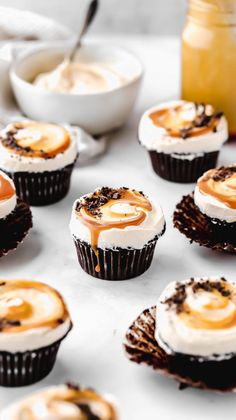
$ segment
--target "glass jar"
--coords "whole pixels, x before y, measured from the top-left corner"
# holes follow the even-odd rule
[[[182,36],[182,97],[187,100],[209,103],[215,106],[216,109],[224,112],[229,122],[230,136],[236,138],[236,0],[189,0],[189,5],[187,19]]]

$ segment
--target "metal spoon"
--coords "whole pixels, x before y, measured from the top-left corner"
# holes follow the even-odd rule
[[[92,0],[89,5],[87,11],[80,33],[76,42],[72,49],[69,53],[66,59],[70,62],[73,61],[74,58],[77,51],[81,44],[81,40],[84,35],[87,31],[88,28],[92,22],[94,18],[98,8],[99,2],[99,0]]]

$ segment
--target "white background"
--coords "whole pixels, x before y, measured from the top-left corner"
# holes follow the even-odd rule
[[[155,34],[176,34],[180,32],[183,22],[187,0],[100,0],[100,10],[92,28],[92,32],[99,33],[132,33]],[[75,30],[78,30],[80,20],[88,0],[16,0],[0,0],[0,6],[6,6],[32,10],[37,12],[54,18],[66,24]]]
[[[141,37],[129,39],[125,37],[116,39],[116,43],[122,44],[136,51],[145,63],[146,74],[140,97],[135,112],[125,127],[110,139],[110,146],[106,155],[86,166],[77,168],[73,176],[72,187],[68,197],[58,204],[42,208],[33,208],[34,228],[28,237],[16,252],[0,260],[1,278],[27,278],[46,282],[58,288],[67,300],[74,322],[74,329],[62,345],[55,368],[48,377],[36,385],[20,389],[0,389],[0,408],[19,397],[47,385],[57,384],[66,381],[72,381],[108,392],[115,396],[121,413],[121,420],[235,420],[236,400],[233,394],[223,395],[191,389],[179,391],[176,383],[172,380],[161,376],[150,368],[132,363],[125,357],[122,347],[122,341],[128,327],[141,311],[155,304],[160,293],[167,283],[173,280],[179,280],[192,276],[218,275],[235,280],[235,256],[231,255],[214,253],[195,244],[190,245],[188,240],[172,227],[172,214],[176,204],[184,194],[191,192],[194,186],[170,183],[161,179],[153,172],[146,151],[137,143],[137,127],[140,116],[145,109],[156,102],[176,97],[179,90],[179,43],[174,39],[148,38],[148,42]],[[125,185],[145,191],[153,200],[161,203],[167,220],[167,230],[165,236],[159,240],[153,264],[147,272],[138,278],[122,282],[113,282],[96,280],[83,273],[78,264],[68,228],[72,203],[78,196],[93,190],[96,186],[109,185],[114,186]],[[219,163],[231,163],[236,146],[231,144],[224,147]]]

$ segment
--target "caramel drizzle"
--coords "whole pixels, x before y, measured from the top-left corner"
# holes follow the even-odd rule
[[[47,397],[47,393],[45,393],[46,399],[45,403],[50,411],[50,407],[53,406],[53,402],[67,402],[75,405],[79,407],[81,406],[88,405],[96,403],[100,405],[100,412],[102,408],[103,413],[100,418],[101,420],[105,419],[106,420],[117,420],[116,412],[113,406],[99,395],[93,391],[88,389],[82,389],[74,387],[69,386],[68,389],[61,391],[60,388],[57,395],[55,391],[55,394],[48,398]],[[31,403],[31,407],[26,406],[22,408],[20,413],[21,415],[28,414],[32,415],[32,420],[35,418],[33,412],[33,407]],[[82,417],[79,414],[78,420]],[[85,417],[82,415],[83,419]]]
[[[196,119],[192,121],[187,121],[183,120],[179,121],[179,114],[180,116],[183,109],[183,105],[182,104],[175,107],[162,109],[152,112],[149,116],[152,121],[154,125],[165,129],[171,137],[182,137],[183,139],[190,138],[206,134],[210,132],[215,132],[217,129],[218,120],[223,115],[220,113],[215,113],[210,116],[206,116],[208,120],[207,122],[199,126],[195,125]],[[173,116],[173,111],[176,115],[177,123],[175,127],[172,122]]]
[[[115,204],[125,203],[130,205],[134,207],[134,212],[137,212],[138,214],[134,216],[127,216],[123,214],[116,215],[122,218],[120,219],[122,220],[108,221],[96,218],[87,210],[84,208],[81,209],[76,213],[81,222],[89,228],[91,237],[91,246],[97,258],[97,265],[95,269],[98,273],[100,270],[99,257],[98,246],[99,236],[102,231],[109,230],[113,228],[119,229],[123,229],[129,226],[137,226],[141,224],[146,218],[146,211],[152,211],[152,206],[150,202],[140,194],[137,192],[127,190],[122,193],[122,198],[115,200],[111,199],[108,203],[100,207],[100,211],[106,207],[111,207]]]
[[[29,302],[23,300],[22,307],[15,306],[7,308],[8,312],[4,318],[4,323],[1,324],[1,318],[0,321],[0,331],[15,333],[22,332],[30,329],[37,328],[44,328],[42,327],[54,328],[64,322],[69,316],[67,308],[60,294],[55,289],[51,288],[45,284],[37,282],[21,280],[11,281],[8,282],[3,280],[0,284],[0,292],[2,291],[7,294],[7,290],[11,291],[19,289],[29,289],[40,290],[40,291],[48,294],[49,293],[55,296],[59,301],[61,306],[60,317],[54,318],[52,317],[47,320],[24,324],[24,319],[28,320],[33,312],[33,305]],[[17,293],[14,299],[18,299]],[[1,293],[0,295],[0,305],[1,303]]]
[[[210,171],[208,171],[206,175],[202,177],[198,180],[197,185],[201,193],[212,196],[224,204],[229,208],[236,209],[236,173],[233,174],[225,179],[219,180],[214,180],[214,174],[216,173],[215,169]]]
[[[5,200],[9,199],[15,195],[15,189],[9,180],[4,177],[4,176],[0,174],[0,200]]]
[[[70,137],[66,130],[63,127],[55,126],[55,129],[60,129],[64,136],[64,140],[55,140],[55,138],[50,142],[50,129],[47,133],[47,126],[51,128],[55,125],[51,124],[46,124],[30,122],[15,123],[10,130],[6,133],[6,137],[1,139],[2,144],[7,148],[22,156],[31,157],[51,158],[56,156],[57,154],[62,153],[69,147],[70,143]],[[30,138],[22,139],[18,139],[16,138],[18,131],[23,129],[36,130],[42,134],[42,138],[35,140]],[[54,147],[50,150],[50,143],[54,143]],[[52,129],[51,134],[53,137],[53,131]],[[49,147],[46,146],[48,141]],[[59,145],[55,144],[57,141]],[[42,133],[40,129],[40,128],[42,128]]]
[[[192,309],[185,303],[184,305],[183,312],[179,314],[180,319],[184,320],[184,323],[192,328],[197,329],[215,329],[213,330],[222,329],[228,329],[234,327],[236,324],[236,310],[233,311],[228,315],[224,318],[216,321],[204,318],[203,314]],[[230,300],[234,302],[232,298],[231,299],[224,297],[220,296],[218,292],[213,293],[218,296],[219,302],[219,306],[214,308],[210,306],[204,309],[212,310],[217,309],[222,309],[226,308]]]

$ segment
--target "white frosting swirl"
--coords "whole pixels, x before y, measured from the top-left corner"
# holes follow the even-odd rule
[[[0,168],[9,172],[30,172],[32,173],[49,171],[49,172],[57,170],[63,168],[68,165],[75,161],[78,153],[78,148],[77,141],[76,137],[72,135],[72,130],[70,130],[68,126],[65,126],[70,135],[71,140],[68,148],[63,152],[58,154],[54,157],[47,159],[40,157],[32,157],[22,156],[3,146],[0,140]],[[10,123],[5,129],[1,131],[0,136],[4,137],[6,132],[11,129],[12,125]]]
[[[65,385],[57,386],[46,388],[12,404],[1,412],[0,420],[55,420],[89,420],[90,416],[83,409],[84,406],[89,407],[93,415],[102,420],[117,420],[118,418],[116,410],[113,403],[111,403],[109,397],[100,395],[91,390],[81,389],[74,389]]]
[[[236,329],[235,316],[236,310],[235,287],[235,283],[225,282],[226,285],[231,285],[233,292],[232,297],[228,298],[220,297],[213,293],[202,290],[194,293],[191,286],[186,287],[186,292],[187,296],[185,302],[191,312],[190,324],[177,312],[175,307],[169,306],[166,300],[175,294],[177,282],[172,282],[165,288],[158,301],[156,311],[157,320],[156,324],[155,337],[158,343],[168,354],[175,353],[180,353],[208,358],[216,360],[226,357],[225,355],[232,353],[236,353]],[[195,315],[201,321],[209,323],[213,327],[196,327]],[[211,281],[221,281],[216,277],[210,279],[204,278],[202,279],[196,278],[194,282]],[[190,280],[186,280],[181,284],[188,284]],[[228,326],[224,323],[232,321]],[[224,304],[221,303],[222,298]]]
[[[145,220],[138,225],[131,226],[127,226],[123,229],[119,228],[113,228],[101,231],[99,235],[98,244],[98,248],[104,249],[107,248],[109,249],[118,247],[122,248],[126,248],[130,247],[136,249],[142,249],[144,245],[155,238],[155,236],[159,236],[163,231],[165,225],[165,221],[162,209],[159,205],[154,205],[151,201],[152,209],[153,210],[146,212]],[[70,229],[72,236],[91,245],[91,235],[90,230],[76,215],[76,206],[79,200],[76,200],[73,205],[70,223]],[[121,203],[112,205],[114,213],[121,214],[129,214],[129,210],[133,214],[134,208],[126,203]],[[85,194],[80,200],[87,196]]]
[[[195,107],[193,103],[180,100],[178,101],[171,101],[148,109],[142,116],[139,126],[139,137],[140,143],[150,151],[154,151],[169,154],[184,154],[182,153],[191,154],[206,153],[220,150],[221,146],[228,138],[228,125],[225,117],[223,116],[219,119],[216,132],[210,132],[185,139],[181,137],[172,137],[165,128],[155,125],[150,116],[150,114],[156,111],[168,108],[172,108],[182,104],[186,106],[186,119],[191,121],[192,115],[194,113]]]
[[[0,332],[0,351],[6,351],[12,353],[30,351],[48,346],[61,339],[67,334],[72,325],[69,315],[62,297],[53,289],[46,285],[37,282],[17,280],[0,281],[0,324],[3,325]],[[11,321],[16,321],[20,324],[11,324]]]
[[[205,214],[211,218],[216,218],[222,221],[224,221],[228,223],[235,223],[236,221],[236,209],[231,208],[229,207],[221,201],[214,197],[210,195],[202,193],[199,188],[200,187],[196,186],[194,192],[194,201],[198,208],[199,208],[201,212]]]
[[[16,195],[15,193],[13,196],[7,199],[0,200],[0,219],[2,219],[6,217],[15,209],[17,200]],[[9,181],[13,188],[15,189],[14,183],[13,182],[4,172],[0,171],[0,178],[1,176],[3,177],[8,181]]]

